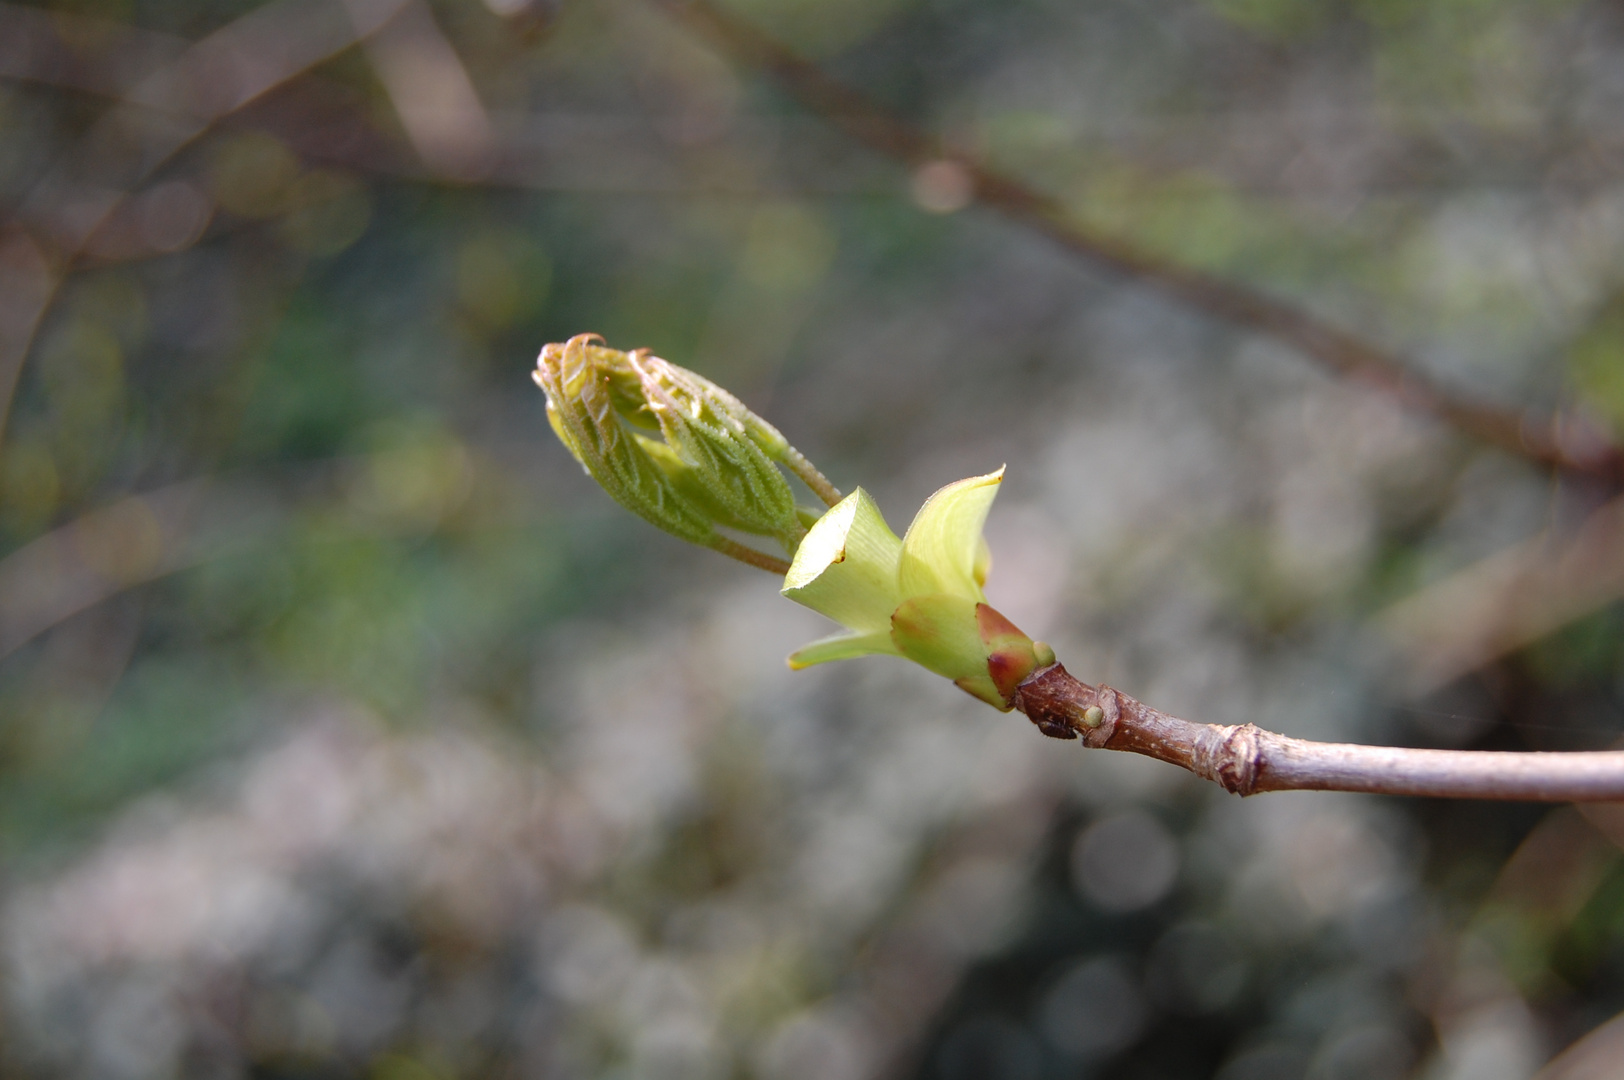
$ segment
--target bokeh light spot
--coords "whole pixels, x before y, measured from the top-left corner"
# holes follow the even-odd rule
[[[351,246],[364,234],[371,217],[371,200],[365,188],[348,175],[330,170],[320,170],[301,176],[291,184],[287,194],[288,213],[279,224],[281,233],[289,246],[315,256],[336,255]]]
[[[811,208],[801,204],[787,203],[761,208],[751,218],[740,266],[741,275],[748,281],[765,290],[776,292],[798,292],[816,283],[830,267],[837,250],[836,237],[820,215]]]
[[[1104,1058],[1133,1044],[1144,1031],[1150,1012],[1135,978],[1121,958],[1107,956],[1086,958],[1066,971],[1045,994],[1039,1012],[1042,1031],[1050,1043],[1068,1055],[1081,1058]]]
[[[1104,910],[1123,912],[1147,907],[1167,895],[1177,879],[1180,859],[1177,841],[1163,825],[1145,811],[1131,811],[1101,819],[1082,832],[1074,844],[1071,863],[1074,883],[1080,892]]]
[[[937,160],[919,167],[913,175],[910,188],[915,203],[927,212],[944,214],[958,211],[968,205],[974,194],[974,181],[969,172],[959,163],[948,160]]]
[[[285,144],[273,136],[262,132],[250,132],[231,136],[223,140],[214,148],[211,160],[210,176],[215,198],[224,208],[243,217],[261,218],[274,216],[286,210],[288,191],[299,172],[298,159]]]

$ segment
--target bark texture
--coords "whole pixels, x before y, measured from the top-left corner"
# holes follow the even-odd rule
[[[1380,747],[1301,740],[1266,731],[1251,724],[1225,726],[1194,723],[1161,712],[1103,684],[1095,686],[1076,680],[1058,663],[1035,673],[1018,687],[1015,705],[1045,733],[1057,738],[1081,738],[1086,746],[1138,753],[1177,765],[1242,796],[1276,790],[1330,790],[1420,796],[1561,802],[1624,801],[1624,751],[1559,753],[1458,751]]]

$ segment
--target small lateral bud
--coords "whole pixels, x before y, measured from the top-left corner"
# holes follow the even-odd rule
[[[1081,719],[1082,724],[1091,729],[1098,729],[1104,723],[1104,710],[1097,704],[1086,709],[1083,713]]]

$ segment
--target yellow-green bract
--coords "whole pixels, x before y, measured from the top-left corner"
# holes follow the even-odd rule
[[[803,539],[783,585],[782,594],[843,624],[845,631],[801,648],[788,659],[793,668],[872,654],[900,655],[950,679],[968,693],[1005,711],[1013,707],[1016,687],[1032,672],[1053,662],[1053,651],[1026,636],[986,602],[982,589],[991,563],[981,530],[1004,473],[998,472],[962,480],[940,489],[925,503],[901,540],[890,529],[872,498],[860,487],[825,514]]]

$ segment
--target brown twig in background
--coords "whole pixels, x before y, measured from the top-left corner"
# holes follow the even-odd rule
[[[1624,751],[1554,753],[1457,751],[1382,747],[1301,740],[1262,730],[1251,724],[1227,726],[1194,723],[1164,714],[1108,686],[1082,683],[1056,664],[1035,673],[1019,686],[1015,704],[1048,736],[1065,739],[1081,738],[1087,746],[1138,753],[1177,765],[1240,795],[1283,790],[1324,790],[1435,797],[1564,802],[1624,800]]]
[[[1598,438],[1567,446],[1560,436],[1561,417],[1535,420],[1490,405],[1459,399],[1414,371],[1397,356],[1314,315],[1261,292],[1161,258],[1125,240],[1090,230],[1071,219],[1060,202],[959,152],[948,152],[938,141],[827,74],[780,43],[707,0],[649,0],[654,4],[702,33],[738,62],[770,75],[807,108],[879,152],[915,168],[946,159],[962,169],[973,198],[1038,231],[1064,247],[1213,316],[1275,338],[1312,357],[1338,375],[1371,385],[1408,407],[1441,419],[1466,434],[1548,468],[1624,486],[1624,449]]]
[[[184,38],[142,29],[115,21],[0,2],[0,77],[107,97],[122,98],[147,77],[176,60],[193,43]],[[97,45],[91,56],[69,44],[69,36],[80,42],[94,41]]]
[[[17,225],[0,236],[0,331],[0,434],[5,425],[22,366],[68,272],[137,187],[218,122],[385,27],[408,0],[357,1],[348,20],[320,0],[281,0],[253,10],[135,79],[116,104],[91,129],[80,144],[37,182],[21,208]]]
[[[132,495],[50,531],[0,559],[0,659],[5,658],[32,639],[69,618],[131,588],[199,562],[205,549],[197,540],[195,518],[208,488],[207,482],[194,479],[140,495]]]
[[[1586,520],[1566,536],[1553,529],[1484,558],[1400,600],[1381,614],[1378,624],[1400,659],[1396,673],[1402,691],[1413,697],[1429,693],[1490,662],[1520,650],[1566,626],[1624,598],[1624,498],[1616,498],[1591,512]]]

